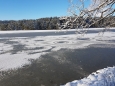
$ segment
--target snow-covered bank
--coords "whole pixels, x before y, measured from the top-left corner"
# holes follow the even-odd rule
[[[109,68],[105,68],[97,71],[91,74],[87,77],[80,80],[75,80],[71,82],[66,83],[68,84],[62,85],[60,86],[115,86],[115,67],[107,67]]]

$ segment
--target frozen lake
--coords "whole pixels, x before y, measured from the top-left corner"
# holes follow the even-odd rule
[[[60,31],[62,32],[56,31],[46,31],[48,32],[42,31],[36,31],[38,32],[32,31],[18,31],[20,32],[15,31],[11,31],[5,32],[7,31],[0,32],[0,66],[1,76],[3,79],[4,80],[0,80],[0,86],[52,86],[58,86],[70,81],[83,78],[96,71],[96,70],[106,68],[107,66],[111,66],[115,65],[115,35],[115,29],[110,29],[109,32],[105,32],[102,36],[97,33],[100,29],[93,29],[95,30],[90,30],[88,33],[83,36],[75,34],[75,30],[65,31]],[[2,72],[5,71],[7,72]],[[16,83],[11,83],[14,82]]]

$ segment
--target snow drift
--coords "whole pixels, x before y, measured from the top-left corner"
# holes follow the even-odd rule
[[[115,86],[115,67],[107,67],[109,68],[105,68],[97,71],[91,74],[87,77],[80,80],[75,80],[71,82],[66,83],[68,84],[62,85],[60,86]]]

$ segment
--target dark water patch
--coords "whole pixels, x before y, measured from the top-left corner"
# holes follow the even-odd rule
[[[6,41],[5,44],[19,44],[19,42],[17,41]]]
[[[23,51],[25,47],[25,45],[19,44],[18,43],[14,44],[13,43],[15,42],[11,42],[13,49],[4,51],[3,49],[1,53],[0,51],[0,54],[11,53],[12,54],[16,54],[20,51]]]
[[[20,69],[15,70],[15,72],[8,75],[8,77],[1,80],[0,82],[0,86],[58,86],[67,82],[85,77],[93,72],[97,71],[96,70],[104,68],[108,66],[112,66],[115,65],[115,48],[88,48],[84,49],[68,50],[66,49],[60,50],[56,52],[52,52],[45,55],[42,55],[39,59],[33,60],[31,60],[31,65],[27,65]]]
[[[67,41],[58,41],[60,42],[56,42],[59,43],[67,43]]]
[[[43,40],[34,40],[37,41],[45,41]]]
[[[109,40],[109,42],[114,42],[115,44],[115,40]]]
[[[44,47],[35,47],[37,48],[32,48],[24,49],[24,51],[31,50],[37,50],[44,49]],[[43,52],[45,51],[39,51],[35,52],[37,51],[33,51],[27,54],[34,54]],[[49,50],[50,50],[50,49],[49,48]]]
[[[0,42],[5,42],[9,40],[10,39],[0,39]]]
[[[90,38],[77,38],[77,40],[90,40]]]
[[[55,46],[53,46],[49,49],[42,52],[51,52],[53,48],[54,50]]]
[[[69,57],[72,56],[70,57],[75,58],[71,60],[73,61],[71,62],[79,64],[84,70],[85,71],[89,73],[95,72],[96,70],[104,68],[108,66],[112,66],[115,65],[115,48],[89,48],[85,49],[82,49],[76,50],[70,53],[69,52],[65,54]]]
[[[92,44],[87,47],[99,48],[115,48],[115,44]]]
[[[45,48],[43,47],[39,47],[31,48],[27,48],[26,45],[19,44],[17,45],[13,45],[13,50],[11,50],[12,55],[13,54],[17,54],[16,53],[21,51],[22,53],[22,51],[35,50],[39,50]],[[33,52],[29,53],[32,54],[32,53],[35,54]]]
[[[23,50],[35,50],[44,49],[44,47],[36,47],[34,48],[27,48]]]
[[[28,55],[40,53],[41,52],[31,52],[29,53],[28,54]]]
[[[98,40],[96,41],[100,41],[111,42],[109,43],[115,42],[115,40]]]
[[[4,51],[3,49],[0,53],[1,54],[11,53],[12,51],[13,50]]]
[[[68,41],[57,41],[53,42],[53,44],[58,44],[69,43]]]
[[[60,43],[65,43],[67,41],[59,41],[61,42],[57,42]]]
[[[11,54],[16,54],[17,52],[22,51],[25,47],[25,45],[19,44],[17,45],[13,45],[13,50],[11,50]]]

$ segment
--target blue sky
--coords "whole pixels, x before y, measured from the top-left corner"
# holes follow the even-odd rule
[[[14,20],[29,19],[36,19],[46,17],[64,16],[67,15],[67,10],[69,6],[69,4],[68,0],[0,0],[0,20]]]

